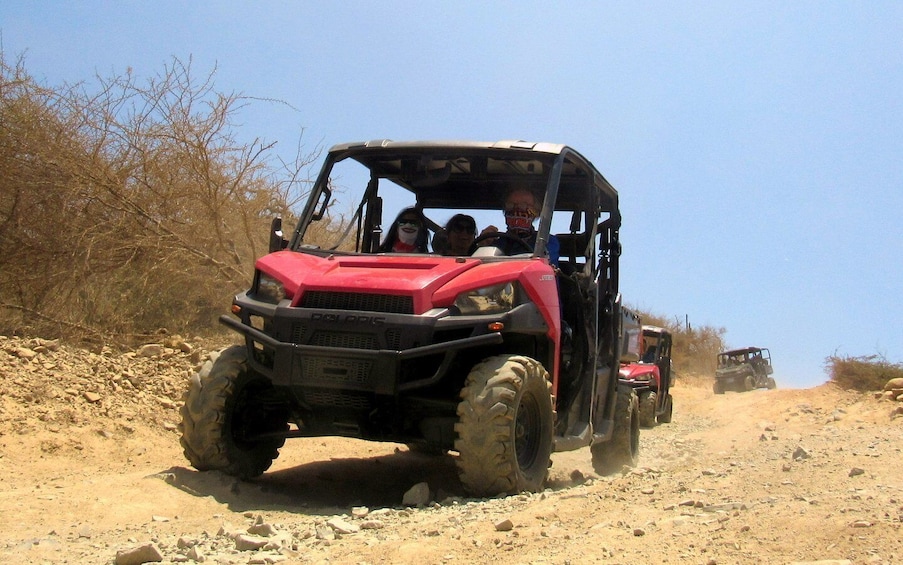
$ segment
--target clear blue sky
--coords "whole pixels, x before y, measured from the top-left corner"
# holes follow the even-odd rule
[[[240,135],[278,141],[281,154],[291,158],[302,130],[305,149],[363,139],[518,139],[567,143],[591,159],[620,192],[623,219],[622,292],[627,303],[664,316],[688,317],[692,324],[726,327],[728,345],[770,347],[779,386],[803,388],[825,382],[824,361],[828,355],[885,355],[890,362],[903,362],[903,225],[899,219],[903,201],[903,2],[768,2],[554,2],[510,1],[188,2],[6,1],[0,3],[0,39],[8,61],[24,52],[27,71],[48,86],[133,71],[137,77],[152,77],[174,56],[192,63],[198,77],[216,69],[216,89],[287,101],[296,109],[259,102],[242,112]]]

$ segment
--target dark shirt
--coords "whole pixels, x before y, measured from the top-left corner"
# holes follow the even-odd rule
[[[557,267],[559,263],[560,251],[560,243],[556,236],[550,234],[546,249],[550,264]],[[527,252],[524,247],[507,238],[498,238],[495,245],[507,255],[517,254]],[[533,230],[527,237],[520,237],[513,233],[511,234],[525,242],[532,251],[535,248],[537,232]]]

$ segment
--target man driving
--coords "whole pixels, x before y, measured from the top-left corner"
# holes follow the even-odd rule
[[[504,201],[503,210],[507,229],[505,233],[510,237],[488,238],[481,245],[495,245],[507,255],[534,250],[537,234],[533,224],[539,213],[540,201],[533,191],[522,187],[516,187],[509,191]],[[550,235],[546,248],[550,264],[557,266],[559,261],[560,245],[555,235]],[[498,228],[492,224],[481,230],[480,238],[499,232]]]

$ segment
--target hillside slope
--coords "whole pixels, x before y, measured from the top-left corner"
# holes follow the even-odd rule
[[[593,473],[588,449],[555,455],[549,488],[543,493],[484,500],[464,498],[451,457],[433,458],[410,453],[403,446],[334,438],[289,440],[271,470],[253,482],[240,482],[215,472],[201,474],[189,467],[178,444],[178,408],[185,380],[203,355],[199,348],[173,338],[166,346],[126,354],[92,353],[47,342],[0,338],[0,510],[6,519],[0,539],[0,563],[117,563],[126,563],[159,558],[162,562],[267,563],[578,563],[783,563],[841,559],[854,563],[894,563],[903,560],[900,525],[903,518],[903,418],[891,418],[893,405],[869,395],[842,391],[829,384],[807,390],[760,390],[714,396],[707,380],[677,383],[673,423],[642,431],[640,467],[624,474],[599,478]],[[429,502],[419,507],[402,506],[404,493],[422,481],[429,485]]]

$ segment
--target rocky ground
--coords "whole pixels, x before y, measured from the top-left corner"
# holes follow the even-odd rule
[[[588,449],[555,455],[548,490],[488,500],[464,497],[450,457],[429,457],[408,452],[404,446],[331,438],[289,440],[271,470],[253,482],[240,482],[216,472],[200,473],[187,466],[178,443],[178,408],[187,377],[208,352],[202,345],[175,338],[126,354],[84,351],[44,341],[0,337],[0,554],[2,563],[213,563],[236,564],[295,563],[510,563],[514,564],[647,563],[897,563],[903,561],[901,525],[903,518],[903,423],[891,401],[826,385],[804,390],[782,389],[778,367],[778,389],[713,395],[709,379],[684,376],[675,387],[674,422],[642,431],[640,466],[628,473],[602,477],[593,474]]]

